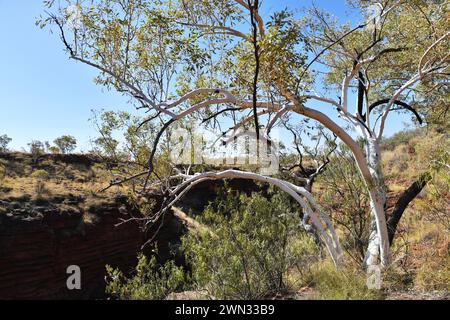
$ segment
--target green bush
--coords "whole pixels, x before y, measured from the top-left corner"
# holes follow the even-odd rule
[[[49,173],[45,170],[41,169],[34,171],[31,175],[32,177],[37,179],[40,180],[47,180],[49,177]]]
[[[128,279],[119,269],[114,269],[108,265],[106,266],[107,272],[107,280],[106,293],[117,299],[128,300],[159,300],[163,299],[170,293],[182,288],[187,282],[187,277],[182,267],[176,266],[174,262],[170,261],[162,265],[158,265],[155,257],[148,258],[141,253],[138,258],[138,263],[135,270],[135,274]]]
[[[303,233],[296,215],[291,215],[285,194],[274,194],[270,200],[257,194],[237,197],[231,194],[227,197],[207,207],[201,219],[202,223],[207,226],[208,230],[197,234],[191,233],[184,240],[184,249],[192,268],[193,278],[198,286],[208,291],[212,296],[222,299],[258,299],[272,296],[287,289],[286,272],[302,260],[302,257],[309,258],[300,243],[293,240]]]
[[[287,195],[275,193],[268,199],[256,194],[240,197],[224,191],[225,197],[209,205],[199,219],[204,227],[188,234],[183,239],[183,248],[190,274],[183,273],[182,268],[175,266],[173,262],[168,262],[162,266],[157,266],[155,258],[148,259],[141,255],[135,273],[129,278],[117,270],[108,267],[108,278],[107,293],[116,298],[125,299],[162,299],[174,290],[207,290],[208,296],[223,299],[257,299],[271,297],[288,289],[289,283],[288,272],[295,267],[302,268],[317,259],[317,249],[313,240],[302,231],[297,216],[291,213],[294,208],[290,207]]]

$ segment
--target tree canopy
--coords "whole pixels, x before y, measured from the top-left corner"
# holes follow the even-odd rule
[[[270,177],[253,172],[248,168],[237,170],[190,172],[190,166],[183,172],[174,165],[164,178],[155,171],[155,159],[164,152],[160,142],[172,127],[196,119],[206,126],[220,129],[224,138],[233,139],[240,128],[253,127],[257,138],[272,141],[271,130],[276,125],[286,126],[299,123],[299,119],[314,120],[342,141],[351,153],[368,193],[372,217],[368,247],[365,260],[365,265],[388,264],[390,253],[385,207],[386,196],[380,151],[386,121],[391,112],[400,110],[410,113],[417,122],[435,121],[438,114],[447,114],[449,50],[449,2],[434,0],[395,1],[355,0],[349,2],[361,15],[355,27],[349,23],[340,24],[333,16],[314,7],[306,15],[298,16],[287,9],[272,13],[267,19],[259,13],[263,1],[225,0],[95,0],[83,2],[69,0],[65,2],[44,1],[51,13],[37,22],[43,27],[49,24],[57,31],[70,58],[98,69],[97,83],[127,95],[136,107],[146,112],[140,124],[133,123],[135,133],[148,124],[152,133],[152,143],[144,154],[148,155],[146,170],[127,179],[145,177],[141,187],[144,192],[149,185],[165,187],[168,195],[167,208],[181,198],[192,186],[205,180],[231,178],[251,179],[273,184],[291,195],[302,208],[304,215],[311,218],[315,229],[319,232],[336,264],[341,260],[342,251],[329,216],[315,200],[310,191],[281,177]],[[311,101],[327,104],[326,110],[310,106]],[[160,217],[162,210],[151,222]]]

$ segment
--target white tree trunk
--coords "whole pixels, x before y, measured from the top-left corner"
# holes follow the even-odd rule
[[[367,141],[366,151],[367,157],[367,162],[372,178],[372,185],[368,186],[370,198],[370,204],[372,216],[371,217],[369,241],[364,263],[365,267],[381,264],[381,267],[385,267],[389,263],[390,255],[390,248],[387,229],[385,213],[385,207],[386,197],[380,159],[381,161],[379,143],[376,138],[369,138]]]

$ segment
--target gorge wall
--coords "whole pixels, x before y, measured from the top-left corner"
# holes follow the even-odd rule
[[[10,213],[0,215],[0,299],[87,299],[104,298],[105,276],[105,264],[128,271],[135,265],[137,254],[148,237],[136,223],[130,222],[116,226],[120,220],[129,217],[129,209],[123,204],[117,202],[98,206],[90,218],[95,221],[86,222],[85,211],[70,209],[62,211],[49,205],[29,207],[12,208],[18,204],[13,202]],[[168,255],[171,245],[178,242],[185,229],[182,222],[171,213],[166,216],[164,223],[156,239],[160,255]],[[65,271],[69,265],[78,265],[81,270],[81,290],[67,290],[66,281],[69,276]]]

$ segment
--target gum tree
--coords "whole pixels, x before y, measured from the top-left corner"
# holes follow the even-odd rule
[[[5,134],[1,135],[0,136],[0,152],[7,152],[8,150],[8,146],[12,139]]]
[[[308,190],[301,186],[284,179],[246,170],[203,171],[193,174],[173,166],[174,174],[167,177],[156,176],[154,163],[160,155],[159,142],[174,126],[187,120],[198,119],[206,126],[220,129],[229,141],[244,127],[253,127],[258,140],[271,140],[272,128],[283,122],[297,123],[302,118],[315,120],[349,148],[369,194],[373,222],[365,265],[388,264],[390,254],[385,209],[385,189],[380,163],[380,143],[389,114],[401,107],[417,115],[413,103],[416,90],[428,90],[428,96],[445,82],[448,70],[448,9],[438,1],[351,1],[360,14],[360,23],[355,28],[348,24],[340,25],[330,16],[313,8],[308,18],[298,19],[287,10],[274,12],[268,17],[261,14],[261,2],[257,0],[110,0],[74,1],[66,0],[65,5],[45,1],[52,13],[40,21],[41,25],[51,24],[58,33],[70,58],[98,70],[97,83],[116,90],[130,97],[136,107],[147,112],[142,125],[150,124],[158,130],[151,147],[147,169],[116,183],[124,183],[133,179],[141,179],[143,192],[154,186],[162,187],[167,200],[164,207],[168,208],[195,185],[207,180],[234,178],[255,180],[275,185],[292,196],[300,205],[325,243],[334,262],[338,265],[342,258],[342,250],[330,219]],[[163,209],[147,221],[151,223],[159,219]]]
[[[68,135],[64,135],[60,137],[59,137],[54,140],[54,143],[58,148],[62,154],[67,154],[75,150],[77,142],[77,140],[72,136]]]

